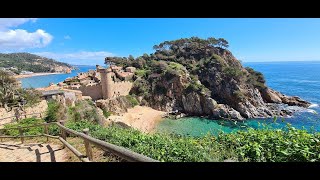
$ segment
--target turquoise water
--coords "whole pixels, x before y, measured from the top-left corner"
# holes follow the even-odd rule
[[[46,87],[51,83],[56,83],[64,81],[66,78],[76,76],[78,72],[79,73],[82,72],[86,72],[91,69],[96,69],[96,67],[94,66],[75,66],[79,69],[75,70],[74,70],[69,74],[60,74],[41,76],[37,76],[26,78],[24,78],[20,79],[22,83],[22,87],[24,88],[28,88],[33,87],[33,88]]]
[[[271,128],[284,128],[288,122],[294,127],[301,129],[314,130],[320,133],[320,115],[316,113],[320,111],[319,105],[320,103],[320,62],[272,62],[267,63],[244,63],[244,66],[249,66],[261,72],[265,75],[267,81],[267,85],[272,88],[285,94],[290,95],[298,96],[313,103],[312,107],[303,112],[296,113],[292,118],[278,119],[275,124],[272,119],[250,119],[243,122],[238,122],[235,124],[234,122],[219,120],[211,120],[203,118],[192,117],[184,118],[177,120],[166,119],[158,124],[157,131],[162,132],[172,133],[195,136],[202,136],[208,133],[212,134],[216,134],[220,131],[228,133],[244,129],[248,127],[256,128],[266,128],[261,124],[265,124]]]

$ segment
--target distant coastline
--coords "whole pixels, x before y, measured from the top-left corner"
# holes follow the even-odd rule
[[[28,77],[39,76],[53,75],[56,74],[68,74],[66,73],[33,73],[31,74],[16,75],[12,76],[17,79],[28,78]]]

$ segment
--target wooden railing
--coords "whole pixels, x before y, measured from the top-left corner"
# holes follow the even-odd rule
[[[38,137],[43,136],[47,137],[47,142],[51,138],[58,139],[62,142],[64,147],[67,147],[71,151],[83,162],[89,162],[93,161],[93,156],[91,144],[104,150],[112,153],[125,160],[133,162],[158,162],[158,161],[143,155],[134,152],[125,148],[103,141],[97,139],[89,136],[89,130],[84,128],[83,133],[75,131],[64,126],[64,122],[60,121],[59,123],[55,122],[50,123],[36,124],[29,126],[21,127],[21,126],[14,128],[4,128],[0,129],[0,139],[2,143],[2,138],[20,138],[22,143],[24,143],[24,138],[29,137]],[[67,134],[73,135],[79,137],[83,139],[86,151],[86,155],[84,155],[71,145],[67,141]],[[43,133],[38,135],[24,135],[23,130],[34,127],[40,127],[43,126]],[[53,136],[49,134],[48,127],[51,125],[56,125],[60,128],[60,132],[59,136]],[[1,136],[1,132],[7,130],[11,129],[15,129],[19,130],[19,136]]]
[[[0,119],[0,121],[3,120],[11,118],[16,118],[16,119],[18,122],[20,118],[21,120],[21,117],[27,118],[27,116],[34,115],[41,115],[38,117],[42,118],[43,117],[42,114],[44,113],[32,113],[28,114],[22,114],[18,116],[17,115],[3,118]]]

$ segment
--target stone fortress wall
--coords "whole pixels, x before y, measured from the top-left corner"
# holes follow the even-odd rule
[[[82,83],[75,81],[76,82],[71,82],[70,85],[62,87],[65,89],[77,90],[82,92],[82,96],[90,96],[92,100],[104,99],[108,99],[113,98],[120,96],[124,96],[128,95],[133,85],[133,83],[129,81],[125,80],[124,80],[117,82],[114,81],[113,78],[115,76],[115,72],[117,72],[117,69],[107,68],[101,68],[103,67],[97,65],[96,73],[91,72],[92,75],[93,73],[93,78],[97,78],[101,80],[98,81],[94,80],[90,80],[94,82],[92,83],[83,83],[84,81],[87,82],[86,78],[87,78],[89,73],[82,73],[78,75],[78,79],[82,79]],[[128,73],[132,73],[131,71]],[[119,68],[121,67],[116,67]]]
[[[124,96],[128,95],[133,85],[133,83],[129,81],[123,81],[119,82],[114,82],[110,85],[112,85],[111,90],[112,88],[112,97]]]
[[[95,84],[97,85],[92,85],[76,87],[68,87],[68,89],[77,90],[78,90],[82,92],[82,96],[89,96],[93,99],[91,100],[96,100],[104,98],[102,96],[102,89],[101,84]]]

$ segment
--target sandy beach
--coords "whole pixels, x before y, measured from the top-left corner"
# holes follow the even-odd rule
[[[130,126],[143,132],[149,133],[153,131],[156,127],[157,123],[161,121],[162,117],[166,112],[155,110],[149,107],[143,106],[136,106],[133,108],[127,110],[129,111],[119,116],[115,115],[110,116],[108,119],[115,122],[121,122],[126,124]]]
[[[13,77],[18,79],[31,77],[36,76],[43,76],[47,75],[62,74],[66,74],[64,73],[34,73],[30,74],[18,75],[13,76]]]

